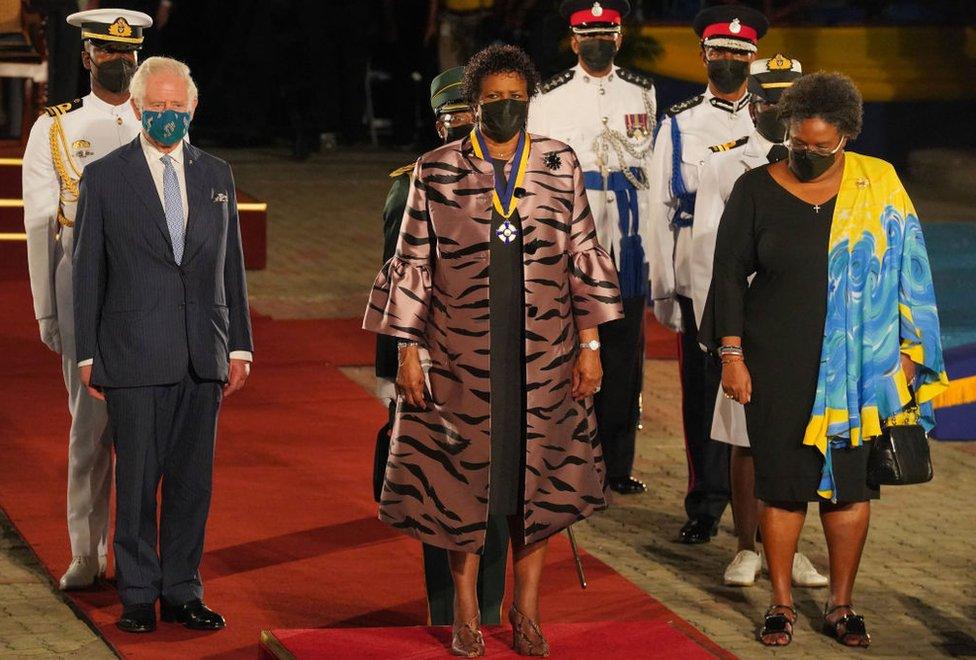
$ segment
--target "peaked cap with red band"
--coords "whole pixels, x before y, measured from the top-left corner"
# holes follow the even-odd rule
[[[626,0],[564,0],[560,7],[560,14],[569,22],[573,32],[580,35],[604,33],[620,33],[622,19],[630,12],[630,2]]]
[[[701,42],[703,48],[721,48],[755,53],[758,49],[757,43],[766,33],[769,27],[768,21],[762,13],[749,7],[737,5],[723,5],[705,8],[698,13],[693,22],[693,27]]]

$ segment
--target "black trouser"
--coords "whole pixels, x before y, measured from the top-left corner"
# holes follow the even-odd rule
[[[161,596],[175,606],[203,596],[203,589],[198,570],[203,551],[204,533],[210,505],[216,425],[222,394],[220,382],[202,380],[188,373],[182,382],[171,385],[105,389],[109,415],[115,440],[116,460],[116,518],[114,542],[118,591],[123,605],[152,604]],[[161,480],[162,489],[157,551],[157,492]]]
[[[713,440],[710,436],[716,396],[721,384],[721,371],[714,358],[702,350],[698,342],[698,331],[691,299],[678,295],[682,318],[679,356],[682,388],[682,408],[689,475],[685,506],[689,519],[705,516],[720,519],[730,499],[729,465],[731,445]]]
[[[644,321],[645,298],[641,296],[623,299],[624,318],[602,324],[598,327],[601,346],[600,357],[604,375],[600,392],[595,395],[594,400],[598,436],[601,442],[609,480],[631,477],[635,453],[636,432],[639,421],[639,398],[642,390],[644,358]]]
[[[500,624],[501,605],[504,597],[509,533],[506,517],[489,516],[484,551],[481,559],[478,576],[478,597],[482,623],[488,625]],[[454,587],[446,550],[425,544],[423,550],[425,580],[431,625],[451,625],[453,620]]]

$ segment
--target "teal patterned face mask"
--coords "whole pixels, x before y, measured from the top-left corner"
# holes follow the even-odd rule
[[[190,113],[170,109],[163,111],[142,110],[142,125],[147,134],[155,141],[166,146],[170,146],[182,140],[187,133],[191,118]]]

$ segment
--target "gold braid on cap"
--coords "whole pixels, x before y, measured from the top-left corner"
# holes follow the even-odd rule
[[[64,202],[77,202],[80,194],[79,185],[81,174],[71,157],[66,138],[60,119],[60,114],[53,114],[53,121],[49,133],[49,140],[53,164],[60,183],[60,195],[57,213],[57,222],[64,227],[74,227],[74,222],[66,217],[62,210]],[[62,155],[62,146],[69,165],[76,176],[72,177],[67,170]]]

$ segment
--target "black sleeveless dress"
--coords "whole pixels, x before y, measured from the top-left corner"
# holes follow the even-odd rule
[[[489,259],[490,394],[491,436],[489,495],[489,514],[501,516],[516,515],[521,511],[524,488],[525,430],[526,401],[524,355],[524,294],[523,245],[521,221],[516,211],[507,221],[515,228],[515,235],[506,235],[508,243],[497,234],[506,220],[493,208],[491,225]],[[505,181],[505,161],[494,160],[495,178]]]

